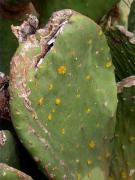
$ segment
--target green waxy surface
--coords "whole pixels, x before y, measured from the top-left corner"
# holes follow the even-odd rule
[[[5,73],[9,73],[9,69],[11,57],[12,57],[16,49],[18,44],[16,39],[12,33],[11,28],[11,24],[15,24],[16,22],[16,21],[4,19],[5,18],[0,17],[0,71]]]
[[[16,168],[19,168],[19,156],[17,148],[16,142],[13,136],[10,131],[6,130],[1,130],[0,133],[0,163],[5,163]]]
[[[63,9],[72,9],[85,15],[91,18],[96,21],[99,21],[115,4],[119,2],[119,0],[94,0],[96,1],[90,0],[63,0],[65,1],[57,0],[52,0],[48,1],[40,0],[32,0],[32,1],[37,7],[38,12],[39,10],[40,15],[40,19],[43,24],[46,21],[44,20],[48,20],[48,19],[54,11],[57,11]]]
[[[134,97],[135,93],[135,86],[131,86],[133,87],[124,88],[123,92],[119,93],[118,96],[119,101],[118,105],[117,114],[117,120],[115,133],[115,137],[113,154],[112,159],[111,174],[114,179],[115,180],[120,180],[127,179],[134,180],[135,178],[135,101]]]
[[[10,84],[11,102],[11,111],[14,126],[22,142],[29,151],[45,173],[51,178],[55,177],[57,179],[76,179],[87,180],[100,178],[104,180],[108,177],[112,144],[112,140],[115,124],[115,114],[117,102],[117,94],[114,73],[114,69],[111,62],[111,58],[105,37],[99,26],[89,19],[81,15],[73,15],[68,24],[64,28],[61,34],[59,34],[52,49],[48,53],[36,72],[33,68],[27,70],[26,64],[23,64],[26,58],[32,63],[34,55],[39,53],[38,42],[29,44],[29,49],[25,51],[26,43],[21,45],[17,51],[15,58],[20,58],[21,61],[18,60],[18,66],[12,63],[11,68],[11,73],[15,70],[14,78],[12,79]],[[23,98],[17,95],[21,93],[21,89],[18,84],[24,81],[22,74],[24,68],[28,71],[27,76],[26,83],[31,92],[29,98],[31,102],[32,111],[25,106],[27,103],[23,101]]]
[[[32,180],[32,178],[24,173],[18,170],[7,165],[3,163],[0,163],[0,179],[3,180]]]

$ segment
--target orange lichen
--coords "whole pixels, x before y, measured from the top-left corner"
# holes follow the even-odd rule
[[[112,65],[112,61],[110,61],[106,63],[105,66],[106,68],[110,68]]]
[[[49,85],[48,89],[51,90],[53,89],[53,84],[49,84]]]
[[[66,67],[64,66],[60,66],[57,70],[58,74],[64,75],[66,72]]]
[[[48,116],[48,120],[51,121],[52,119],[52,114],[49,114]]]
[[[42,96],[38,101],[38,105],[41,105],[39,106],[43,105],[44,101],[44,98]]]
[[[61,103],[61,99],[60,98],[56,98],[55,100],[55,104],[58,105],[62,104]]]
[[[90,165],[92,165],[93,161],[92,163],[92,160],[87,160],[87,164]]]
[[[91,150],[93,150],[95,148],[96,144],[94,140],[91,140],[89,144],[88,145]]]
[[[91,108],[87,108],[89,109],[86,109],[86,113],[90,113],[91,112]]]

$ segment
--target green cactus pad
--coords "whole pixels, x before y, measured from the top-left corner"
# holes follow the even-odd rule
[[[63,0],[65,1],[57,0],[52,0],[48,1],[40,0],[32,0],[35,6],[36,5],[38,12],[39,10],[40,18],[41,22],[44,23],[46,18],[46,21],[51,15],[54,11],[57,11],[62,9],[69,8],[79,12],[89,17],[98,22],[104,15],[110,11],[113,6],[121,0],[93,0],[95,1],[91,0]]]
[[[108,176],[112,144],[112,140],[115,124],[115,114],[117,102],[117,94],[114,73],[114,68],[111,62],[111,58],[106,40],[100,27],[87,17],[74,12],[62,29],[60,29],[54,44],[44,58],[40,59],[39,63],[35,65],[35,61],[37,57],[41,57],[41,46],[39,41],[46,39],[40,30],[34,35],[30,36],[24,43],[21,43],[15,55],[12,60],[11,67],[11,81],[10,85],[11,101],[11,112],[14,126],[21,141],[32,155],[47,176],[51,179],[68,179],[72,180],[77,179],[86,180],[99,178],[105,180]],[[59,12],[61,14],[64,10]]]
[[[0,163],[5,163],[9,165],[10,166],[17,168],[19,168],[19,156],[17,148],[16,142],[13,136],[10,131],[6,130],[1,130],[0,133]]]
[[[27,180],[32,180],[32,178],[24,173],[7,165],[3,163],[0,163],[0,180],[24,180],[22,179]]]
[[[118,85],[120,91],[118,95],[119,103],[118,102],[117,116],[117,120],[115,134],[114,149],[112,159],[111,174],[114,179],[115,180],[122,180],[126,179],[134,180],[135,178],[135,97],[134,99],[135,91],[135,76],[132,76],[125,79]]]

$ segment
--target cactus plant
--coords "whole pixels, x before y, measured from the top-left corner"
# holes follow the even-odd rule
[[[101,177],[102,180],[108,178],[112,144],[112,140],[115,124],[115,114],[117,102],[116,87],[113,67],[110,54],[105,37],[100,27],[87,17],[70,10],[65,10],[54,13],[52,17],[44,29],[40,29],[33,35],[18,36],[19,41],[21,41],[20,45],[11,63],[10,86],[11,102],[10,100],[12,118],[15,129],[21,141],[32,155],[33,157],[41,167],[43,172],[50,178],[63,179],[85,179]],[[24,28],[24,23],[19,29]],[[15,26],[13,31],[16,32]],[[52,31],[49,30],[52,26]]]
[[[134,149],[135,143],[135,130],[134,132],[135,124],[135,101],[134,97],[135,91],[135,76],[132,76],[125,79],[118,83],[118,96],[119,100],[117,112],[117,121],[116,125],[115,136],[114,149],[112,158],[111,175],[114,179],[118,179],[122,180],[123,179],[127,179],[134,180],[135,178],[135,168],[134,170],[135,164],[135,153],[134,155],[135,147]]]
[[[15,139],[14,138],[10,131],[6,130],[0,130],[0,163],[5,163],[16,168],[19,168],[19,160],[17,148]]]
[[[135,75],[135,45],[134,34],[128,31],[122,26],[116,26],[118,27],[113,28],[115,27],[108,28],[110,29],[106,31],[106,36],[108,40],[108,44],[111,50],[112,60],[115,67],[115,69],[116,77],[117,81],[121,81],[121,80],[130,76]]]
[[[7,78],[2,72],[0,75],[0,179],[26,179],[43,180],[47,179],[66,180],[135,180],[135,160],[134,151],[135,135],[134,131],[135,107],[135,101],[134,97],[135,91],[135,66],[134,5],[135,0],[92,0],[86,1],[72,0],[53,0],[49,1],[39,0],[0,0],[0,70],[8,74],[10,69],[10,74]],[[18,39],[19,46],[16,52],[17,42],[10,29]],[[53,14],[48,23],[45,25],[52,12]],[[68,9],[60,10],[64,8],[72,8],[73,10]],[[8,82],[10,84],[8,93]],[[22,24],[20,23],[28,17]],[[11,60],[11,66],[8,65]],[[58,12],[53,13],[56,9]],[[7,165],[15,167],[15,169]],[[34,13],[37,17],[33,16]],[[28,173],[31,177],[27,176]]]
[[[32,178],[24,173],[18,170],[7,165],[3,163],[0,163],[0,179],[3,180],[12,180],[10,179],[16,180],[20,180],[24,179],[28,180],[32,180]]]
[[[107,0],[109,1],[103,0],[94,0],[96,1],[91,0],[87,0],[83,1],[79,0],[63,0],[65,1],[57,0],[46,1],[42,0],[32,0],[32,1],[40,15],[40,22],[44,24],[46,20],[46,23],[48,19],[54,11],[59,11],[57,10],[65,9],[69,8],[79,12],[85,15],[98,22],[114,5],[120,1],[121,0]],[[99,9],[100,6],[100,11]]]

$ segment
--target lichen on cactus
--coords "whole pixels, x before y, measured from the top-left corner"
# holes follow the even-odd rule
[[[10,91],[11,99],[10,103],[12,120],[17,133],[21,141],[25,146],[39,165],[44,173],[51,179],[68,179],[72,180],[77,179],[86,180],[99,178],[103,180],[107,179],[109,175],[109,170],[112,146],[112,142],[115,125],[115,115],[117,103],[117,93],[115,81],[114,71],[108,46],[104,35],[100,27],[88,18],[71,10],[63,10],[54,13],[52,17],[44,29],[37,29],[35,34],[28,35],[21,43],[11,63],[10,82]]]

